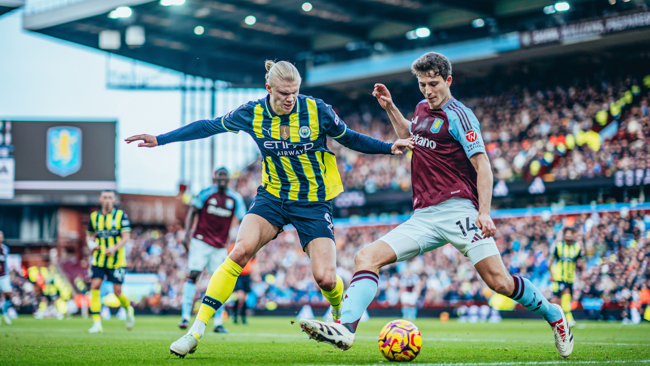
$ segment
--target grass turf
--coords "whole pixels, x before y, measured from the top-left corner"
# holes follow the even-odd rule
[[[168,364],[181,365],[216,364],[237,365],[346,364],[365,365],[387,363],[378,351],[377,336],[381,328],[392,319],[376,318],[360,325],[355,344],[351,350],[342,352],[330,346],[309,340],[292,318],[282,317],[250,317],[248,326],[225,323],[231,334],[206,333],[196,353],[183,359],[169,354],[169,345],[184,333],[177,328],[178,317],[162,316],[138,316],[134,331],[125,331],[124,322],[114,319],[103,322],[104,334],[87,334],[92,322],[78,317],[59,321],[53,319],[37,320],[24,315],[9,326],[0,324],[0,364],[6,365],[133,365],[157,365]],[[566,361],[556,352],[550,327],[544,321],[524,320],[505,320],[499,324],[466,324],[452,320],[444,324],[437,320],[425,318],[415,321],[423,336],[423,349],[413,364],[515,365],[528,363],[545,364],[650,364],[650,323],[626,327],[619,322],[581,322],[573,329],[576,343],[573,353]]]

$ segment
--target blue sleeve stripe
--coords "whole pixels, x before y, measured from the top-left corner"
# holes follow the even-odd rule
[[[331,138],[337,139],[343,136],[347,131],[347,125],[344,125],[344,131],[339,135],[335,137],[333,137]]]

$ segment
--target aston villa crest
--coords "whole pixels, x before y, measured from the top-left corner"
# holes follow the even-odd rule
[[[46,164],[49,171],[62,177],[65,177],[78,172],[82,164],[82,132],[79,128],[67,126],[53,127],[47,130],[47,143]]]

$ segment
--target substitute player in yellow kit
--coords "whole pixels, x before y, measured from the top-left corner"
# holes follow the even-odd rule
[[[100,196],[101,210],[91,213],[87,236],[88,246],[93,250],[91,286],[91,304],[90,308],[94,323],[88,333],[103,333],[100,314],[101,308],[100,290],[104,277],[108,281],[113,283],[114,293],[127,312],[126,327],[129,331],[135,324],[134,312],[129,300],[122,292],[122,285],[126,271],[126,254],[123,246],[130,240],[130,224],[127,214],[122,210],[114,207],[116,199],[114,191],[103,191]]]
[[[563,309],[566,315],[569,326],[575,326],[575,321],[571,312],[571,306],[573,290],[573,285],[575,281],[577,264],[579,260],[583,258],[583,256],[580,244],[575,241],[575,232],[573,228],[567,227],[563,233],[563,241],[557,243],[552,249],[549,264],[551,287],[554,297],[559,297]]]

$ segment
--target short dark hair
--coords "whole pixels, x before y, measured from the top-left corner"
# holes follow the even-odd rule
[[[220,167],[216,169],[215,169],[214,173],[216,174],[223,170],[224,172],[225,170],[226,174],[229,174],[229,172],[227,168],[225,167]]]
[[[452,67],[450,62],[444,55],[434,52],[427,52],[412,63],[411,72],[417,77],[424,75],[435,77],[435,76],[440,75],[445,80],[452,75]]]
[[[563,234],[566,234],[568,230],[569,231],[570,231],[575,234],[575,229],[572,227],[565,227],[563,231]]]

